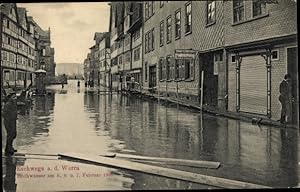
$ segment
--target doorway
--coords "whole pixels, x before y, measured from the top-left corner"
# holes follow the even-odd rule
[[[207,53],[202,56],[203,65],[204,75],[203,94],[203,104],[208,105],[215,107],[217,106],[218,88],[218,75],[215,74],[214,65],[214,54],[212,53]]]
[[[156,87],[157,83],[156,82],[156,65],[152,66],[150,66],[149,69],[149,88],[152,88]],[[153,91],[155,90],[153,89],[152,89]]]
[[[298,54],[298,49],[297,47],[293,47],[291,48],[287,48],[287,72],[291,75],[292,79],[292,95],[294,99],[292,103],[292,123],[296,125],[298,125],[299,121],[298,119],[299,115],[299,108],[298,110],[299,102],[299,93],[298,86],[299,88],[298,75],[298,57],[297,52]]]

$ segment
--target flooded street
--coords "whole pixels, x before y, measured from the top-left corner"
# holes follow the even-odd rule
[[[199,112],[172,104],[167,105],[153,100],[139,98],[138,96],[125,96],[114,94],[91,94],[85,93],[84,83],[81,81],[81,88],[77,89],[77,81],[70,80],[63,90],[59,84],[47,88],[53,92],[45,97],[35,97],[32,109],[20,111],[17,123],[17,137],[14,143],[19,152],[53,154],[73,152],[95,156],[108,153],[123,153],[147,156],[163,157],[196,160],[206,160],[217,161],[221,163],[221,167],[217,169],[194,168],[181,166],[165,166],[172,168],[192,172],[275,187],[294,187],[299,186],[299,131],[292,129],[284,129],[261,126],[236,120],[199,113]],[[19,158],[8,158],[2,157],[4,190],[30,191],[35,190],[113,190],[136,189],[204,189],[213,187],[140,173],[109,168],[64,160],[58,160],[54,157],[25,159]],[[18,166],[24,167],[28,166],[41,167],[46,171],[54,175],[51,179],[42,177],[31,179],[26,178],[21,170],[17,170]],[[2,152],[5,146],[5,129],[2,127]],[[65,165],[79,168],[65,171],[62,167]],[[44,188],[43,182],[47,182],[48,189]],[[88,177],[83,174],[87,173],[94,174]],[[67,171],[68,176],[61,179]],[[56,165],[59,170],[55,170]],[[61,173],[61,177],[56,175]]]

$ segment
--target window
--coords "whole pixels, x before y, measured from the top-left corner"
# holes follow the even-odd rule
[[[167,58],[170,66],[170,79],[173,80],[175,79],[175,67],[174,58],[170,56]]]
[[[166,38],[167,42],[167,43],[171,42],[171,17],[170,15],[167,19],[167,40]]]
[[[154,27],[152,30],[148,31],[145,35],[145,51],[146,53],[154,50],[155,44]]]
[[[145,5],[145,19],[147,20],[149,16],[148,6],[148,2],[146,2]]]
[[[160,26],[160,46],[163,46],[164,44],[164,21],[161,21]]]
[[[148,14],[149,18],[153,15],[153,11],[152,6],[153,8],[153,2],[151,1],[148,2],[148,6],[149,16]]]
[[[152,42],[151,40],[152,50],[151,48],[152,52],[155,48],[155,36],[153,35],[155,35],[154,31],[154,27],[151,32],[152,34],[151,33],[152,37]]]
[[[215,7],[216,1],[210,0],[208,0],[207,5],[207,24],[211,24],[215,22],[216,20],[215,11]]]
[[[145,36],[145,53],[149,52],[148,51],[148,33],[146,33]]]
[[[183,70],[185,70],[184,65],[184,59],[178,59],[176,60],[179,68],[179,79],[184,80],[185,76],[184,78],[185,71]]]
[[[180,70],[181,66],[179,65],[181,64],[180,61],[182,60],[176,59],[175,62],[175,79],[179,79],[180,77]]]
[[[235,55],[232,55],[231,57],[231,61],[232,63],[236,63],[236,59]]]
[[[254,0],[252,1],[252,5],[253,17],[255,17],[261,15],[266,14],[266,2],[259,0]]]
[[[134,61],[138,61],[140,58],[140,48],[138,48],[134,50]]]
[[[176,59],[175,62],[175,79],[180,80],[194,80],[194,73],[195,75],[194,67],[194,63],[193,59],[189,58],[183,58],[179,59]]]
[[[192,30],[192,15],[191,10],[192,12],[191,8],[191,4],[190,1],[187,5],[186,3],[185,10],[186,18],[185,16],[186,20],[185,27],[185,32],[186,34],[191,32]]]
[[[118,58],[118,64],[121,65],[122,63],[122,56],[121,54]]]
[[[7,19],[3,19],[3,26],[7,26],[8,19],[7,21]]]
[[[117,65],[117,58],[113,58],[112,61],[112,66]]]
[[[166,59],[166,79],[169,80],[171,79],[171,60],[169,55]]]
[[[272,51],[271,55],[271,59],[274,60],[279,60],[279,51],[277,50],[273,50],[275,51]]]
[[[139,29],[133,33],[133,37],[134,41],[135,41],[140,38],[140,29]]]
[[[190,77],[190,70],[191,60],[190,59],[186,59],[185,62],[185,79],[189,79]]]
[[[125,54],[125,61],[123,62],[128,63],[131,61],[131,53],[129,52]]]
[[[152,35],[150,30],[147,34],[148,34],[148,52],[151,52],[152,50]]]
[[[244,20],[244,0],[237,0],[233,1],[233,22],[236,23],[234,22],[239,22]]]
[[[147,81],[147,79],[148,73],[147,75],[148,69],[148,65],[146,61],[145,64],[145,81]]]
[[[122,48],[123,44],[123,40],[121,40],[118,44],[118,48]]]
[[[149,1],[145,3],[145,18],[146,20],[150,18],[153,14],[154,16],[154,2],[153,1]]]
[[[3,59],[7,61],[9,61],[8,57],[8,53],[6,52],[4,52],[3,55]]]
[[[179,39],[181,35],[181,13],[180,9],[176,11],[175,14],[175,39]]]
[[[223,60],[223,54],[221,53],[215,53],[214,56],[214,69],[213,67],[214,71],[214,75],[218,75],[219,73],[219,68],[220,62],[224,61]]]
[[[151,11],[151,15],[150,16],[154,15],[154,1],[152,1],[151,4],[149,3],[150,8],[149,8]]]
[[[165,71],[163,64],[164,66],[164,59],[162,58],[160,58],[159,63],[159,80],[163,80],[164,79],[164,75]]]
[[[130,41],[130,36],[127,36],[125,39],[125,46],[129,45]]]
[[[111,52],[114,52],[115,43],[111,45]]]

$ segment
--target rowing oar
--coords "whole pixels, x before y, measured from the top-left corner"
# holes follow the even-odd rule
[[[185,166],[201,168],[207,168],[216,169],[220,166],[220,162],[209,161],[199,160],[189,160],[185,159],[165,158],[156,157],[144,156],[134,155],[128,154],[124,154],[118,153],[114,155],[118,158],[120,158],[129,159],[133,161],[148,163],[162,164],[162,163],[166,164],[175,165]],[[109,156],[103,156],[106,157],[111,157]]]

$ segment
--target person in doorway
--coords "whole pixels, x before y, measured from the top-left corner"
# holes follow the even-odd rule
[[[88,84],[86,80],[85,82],[85,87],[86,89]]]
[[[12,92],[6,97],[4,106],[3,111],[4,124],[7,134],[6,141],[5,154],[9,156],[9,155],[13,155],[17,150],[16,151],[13,147],[13,142],[17,135],[16,127],[17,113],[17,102],[16,93],[14,92]]]
[[[281,113],[280,123],[289,123],[291,115],[291,104],[292,100],[291,89],[291,76],[288,74],[287,73],[284,77],[283,81],[280,84],[279,90],[280,92],[279,100],[281,104],[282,108]]]

